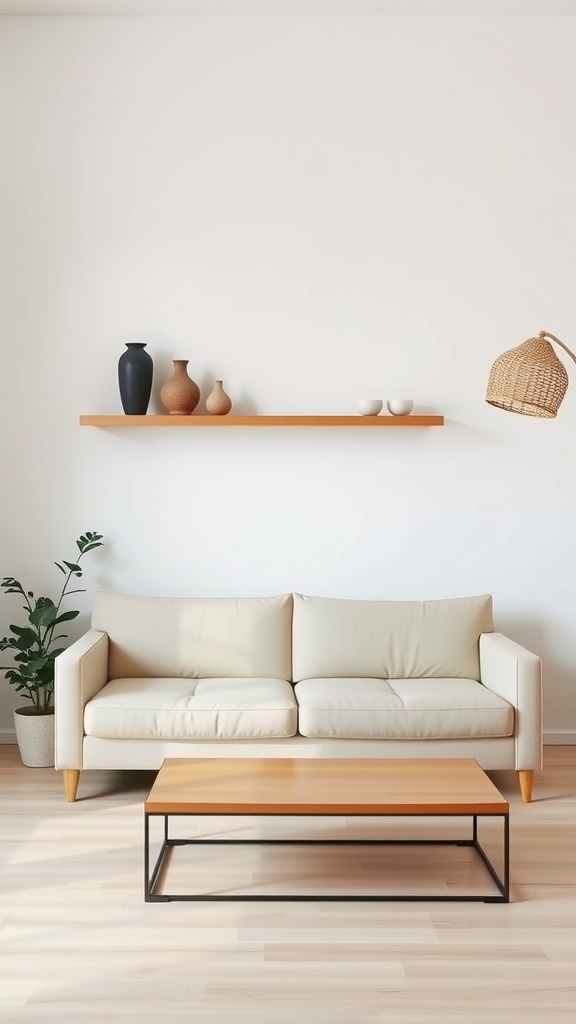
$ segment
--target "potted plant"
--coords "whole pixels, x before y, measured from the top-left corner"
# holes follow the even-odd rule
[[[60,625],[79,616],[78,610],[61,610],[63,600],[71,594],[83,592],[82,588],[69,590],[70,584],[84,574],[79,563],[84,555],[104,543],[101,534],[88,532],[75,541],[79,552],[74,561],[54,562],[65,577],[57,602],[47,597],[35,597],[33,591],[27,591],[18,580],[12,577],[3,577],[0,586],[6,594],[19,594],[24,600],[23,608],[27,618],[27,625],[10,624],[11,635],[0,640],[0,651],[9,650],[14,652],[12,666],[1,666],[9,683],[31,703],[14,711],[16,734],[23,763],[32,767],[54,766],[54,711],[53,700],[55,659],[66,648],[57,644],[68,636],[56,631]]]

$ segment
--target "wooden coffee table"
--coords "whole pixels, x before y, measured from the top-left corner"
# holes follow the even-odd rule
[[[211,758],[205,759],[165,759],[144,806],[145,902],[168,902],[176,900],[323,900],[380,901],[391,900],[507,903],[509,899],[509,805],[474,759],[420,759]],[[216,893],[182,894],[155,893],[170,847],[193,844],[200,845],[225,842],[367,844],[471,846],[478,853],[499,893],[486,895],[340,894],[229,894]],[[281,839],[175,839],[169,837],[169,819],[174,816],[208,816],[212,815],[365,816],[465,817],[471,819],[471,834],[465,839],[367,839],[298,840]],[[503,824],[502,874],[497,872],[478,840],[478,818],[495,815]],[[150,818],[164,817],[164,835],[157,861],[150,873]]]

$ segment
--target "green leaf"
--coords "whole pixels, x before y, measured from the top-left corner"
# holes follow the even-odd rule
[[[51,658],[47,654],[29,662],[27,668],[27,673],[30,677],[34,677],[40,674],[40,673],[45,666],[51,662]]]
[[[65,621],[69,621],[77,617],[80,613],[76,610],[71,610],[63,613],[53,620],[53,626]]]
[[[7,587],[14,588],[19,591],[22,592],[23,589],[20,583],[15,578],[11,577],[4,577],[0,585],[5,588]]]
[[[16,635],[15,645],[21,650],[26,650],[32,647],[37,641],[36,633],[32,629],[19,627],[14,625],[10,625],[10,628]]]
[[[52,689],[54,680],[54,669],[52,663],[51,664],[40,670],[38,674],[38,686],[43,689]]]
[[[67,571],[60,563],[56,562],[54,564],[56,565],[61,572],[65,575],[67,575]]]
[[[87,531],[86,535],[82,535],[76,542],[81,553],[83,554],[92,549],[102,546],[103,542],[103,537],[99,533]]]
[[[74,573],[78,575],[82,575],[82,570],[80,566],[76,564],[66,561],[68,560],[63,560],[65,565],[69,570],[69,571]]]
[[[43,627],[48,627],[54,622],[56,614],[56,608],[53,604],[40,606],[39,602],[36,607],[29,616],[29,620],[33,625]]]

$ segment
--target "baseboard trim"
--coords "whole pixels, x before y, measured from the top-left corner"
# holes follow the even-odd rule
[[[555,731],[545,732],[543,738],[544,745],[576,745],[576,731],[565,732]]]
[[[17,742],[15,731],[4,730],[0,730],[0,744],[16,744]]]

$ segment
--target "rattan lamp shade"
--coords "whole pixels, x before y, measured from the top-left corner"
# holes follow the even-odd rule
[[[529,339],[517,347],[506,351],[496,359],[490,372],[487,389],[486,400],[489,404],[508,411],[531,416],[549,418],[555,417],[566,392],[569,378],[563,363],[557,357],[547,337],[551,338],[563,347],[576,362],[576,357],[559,339],[542,330],[538,336]]]

